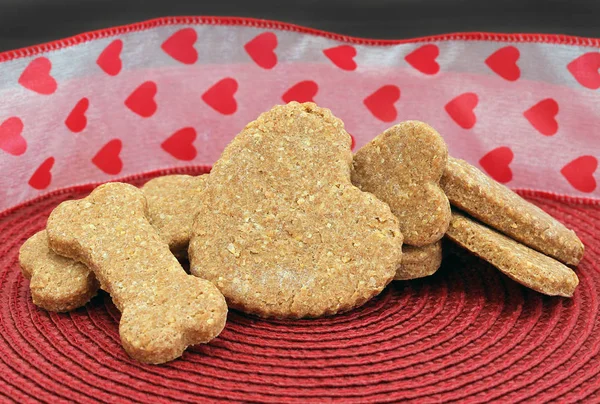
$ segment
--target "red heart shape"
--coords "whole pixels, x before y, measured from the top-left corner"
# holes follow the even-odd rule
[[[292,101],[296,101],[300,103],[309,102],[314,102],[314,98],[318,91],[318,86],[316,82],[309,80],[299,82],[287,90],[282,96],[282,100],[286,103],[288,103]]]
[[[45,57],[40,57],[31,61],[22,73],[18,80],[19,84],[28,89],[37,93],[47,95],[53,94],[57,88],[57,83],[50,73],[52,66],[50,60]]]
[[[566,66],[568,70],[581,85],[587,88],[596,90],[600,88],[600,52],[591,52],[584,54],[575,59]]]
[[[351,71],[355,70],[357,68],[357,64],[353,59],[357,53],[356,49],[352,46],[348,45],[343,45],[323,50],[323,53],[338,67],[344,70]]]
[[[271,32],[266,32],[258,35],[250,41],[245,44],[244,48],[253,61],[259,66],[265,69],[272,69],[277,63],[277,56],[274,52],[278,44],[277,36]]]
[[[24,154],[27,148],[27,142],[21,135],[24,125],[20,118],[16,117],[11,117],[4,121],[0,126],[0,149],[12,155],[17,156]]]
[[[477,119],[474,110],[478,103],[478,98],[477,94],[468,92],[470,93],[465,93],[458,96],[445,105],[445,110],[454,121],[460,126],[465,129],[471,129],[475,124]]]
[[[394,105],[400,98],[400,89],[394,85],[384,85],[373,93],[365,98],[363,101],[364,104],[375,117],[385,122],[393,122],[397,117],[397,111]]]
[[[194,64],[198,58],[198,54],[194,46],[197,40],[197,34],[194,28],[185,28],[176,32],[163,42],[161,46],[164,52],[179,62],[186,64]]]
[[[237,103],[234,96],[238,88],[238,84],[236,80],[232,78],[225,78],[215,84],[205,92],[202,96],[203,101],[219,113],[226,115],[230,115],[236,112],[237,108]]]
[[[122,67],[122,62],[120,58],[120,55],[123,47],[123,43],[121,39],[115,39],[105,48],[99,56],[96,61],[97,65],[106,73],[112,76],[116,76],[121,71]]]
[[[551,136],[557,133],[558,129],[558,123],[555,118],[559,110],[559,107],[557,103],[554,99],[548,98],[539,102],[523,113],[525,117],[537,131],[546,136]]]
[[[92,163],[104,172],[111,175],[115,175],[120,173],[123,167],[123,163],[119,155],[122,148],[122,142],[118,139],[113,139],[104,145],[92,159]]]
[[[125,101],[125,105],[133,112],[143,117],[150,117],[157,111],[157,105],[153,98],[157,92],[157,87],[155,83],[151,81],[147,81],[142,84],[133,91]]]
[[[53,157],[49,157],[40,165],[29,179],[28,184],[32,187],[38,190],[42,190],[46,188],[50,185],[52,178],[51,170],[54,164],[55,160]]]
[[[593,175],[598,166],[598,160],[592,156],[582,156],[577,158],[566,165],[561,169],[561,173],[574,188],[582,192],[590,193],[596,189],[596,181]]]
[[[435,59],[439,56],[439,48],[433,44],[427,44],[415,50],[406,56],[405,59],[412,67],[425,74],[432,75],[438,73],[441,68]]]
[[[193,160],[197,156],[197,151],[193,144],[197,136],[195,129],[191,127],[187,127],[177,131],[164,141],[161,145],[162,149],[170,154],[177,159],[187,161]]]
[[[513,46],[507,46],[497,50],[488,57],[485,62],[488,66],[493,71],[501,77],[509,81],[516,81],[520,76],[520,70],[517,64],[520,54],[519,50]]]
[[[479,162],[482,167],[492,178],[501,183],[506,183],[512,180],[513,174],[509,166],[515,156],[509,147],[499,147],[491,151],[481,158]]]
[[[77,103],[68,116],[65,121],[65,125],[74,133],[78,133],[84,130],[87,124],[87,119],[85,113],[89,106],[89,100],[84,97]]]

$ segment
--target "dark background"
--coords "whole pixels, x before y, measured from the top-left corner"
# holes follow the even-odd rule
[[[195,15],[244,16],[279,20],[343,34],[372,38],[400,39],[433,34],[464,31],[521,32],[555,33],[594,37],[600,37],[600,0],[427,0],[231,0],[194,1],[190,0],[0,0],[0,51],[32,45],[77,34],[82,32],[164,16]]]

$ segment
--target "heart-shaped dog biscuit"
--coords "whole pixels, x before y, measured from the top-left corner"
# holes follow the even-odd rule
[[[510,189],[487,176],[481,171],[465,161],[450,157],[441,184],[452,205],[466,212],[487,225],[532,248],[569,265],[577,265],[584,255],[584,246],[574,231],[569,229],[560,222],[540,208],[524,199]]]
[[[573,270],[556,260],[534,250],[455,210],[452,214],[451,223],[447,233],[448,238],[475,255],[490,263],[516,282],[541,293],[552,296],[557,296],[571,297],[579,282],[577,275]]]
[[[398,221],[385,203],[353,186],[349,180],[352,159],[350,135],[344,130],[343,123],[328,111],[310,103],[292,102],[284,106],[277,106],[246,126],[226,148],[212,169],[193,228],[189,251],[192,273],[213,282],[222,291],[231,307],[262,316],[285,318],[316,317],[349,310],[362,304],[381,291],[393,278],[401,259],[402,236],[398,228]]]
[[[352,182],[365,192],[370,192],[389,205],[392,211],[398,217],[405,244],[422,246],[436,242],[443,236],[448,227],[451,213],[449,202],[439,184],[446,165],[448,153],[446,145],[441,136],[429,125],[416,121],[406,121],[389,128],[358,151],[354,157],[352,176]]]
[[[93,271],[102,288],[110,294],[116,307],[122,312],[119,328],[122,344],[130,356],[145,363],[162,363],[179,357],[189,345],[208,342],[219,334],[225,325],[227,310],[225,300],[219,291],[210,282],[186,274],[181,266],[159,234],[147,219],[147,202],[142,191],[131,185],[120,183],[108,183],[97,188],[85,199],[63,202],[51,213],[47,225],[48,242],[51,248],[60,255],[82,262]]]

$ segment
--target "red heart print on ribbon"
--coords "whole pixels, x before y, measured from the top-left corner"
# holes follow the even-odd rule
[[[162,43],[161,47],[165,53],[181,63],[188,64],[194,64],[198,58],[198,54],[194,46],[197,40],[197,31],[193,28],[186,28],[179,30]]]
[[[394,104],[400,99],[400,89],[394,85],[384,85],[363,100],[364,104],[367,108],[375,117],[384,122],[391,122],[397,119],[397,111]]]
[[[275,51],[278,44],[277,36],[271,32],[265,32],[258,35],[250,41],[245,44],[244,48],[246,52],[255,63],[262,68],[267,69],[271,69],[276,66],[278,60]]]
[[[24,126],[22,120],[17,117],[12,117],[5,120],[0,126],[0,150],[1,150],[14,156],[19,156],[25,153],[27,147],[27,143],[25,139],[22,135],[22,133]]]
[[[40,57],[31,61],[22,73],[18,80],[19,84],[26,88],[39,94],[46,95],[53,94],[57,89],[57,82],[51,75],[51,71],[52,65],[49,59],[45,57]]]
[[[574,188],[582,192],[589,193],[594,191],[597,185],[594,177],[594,173],[598,166],[598,162],[597,158],[588,155],[579,157],[567,164],[561,169],[561,173]]]
[[[342,45],[334,47],[323,50],[324,55],[328,58],[338,67],[343,70],[350,71],[356,70],[357,66],[356,61],[355,63],[354,58],[357,54],[357,51],[353,46],[349,45]]]
[[[512,180],[513,176],[512,170],[509,166],[515,156],[510,148],[505,146],[503,147],[499,147],[489,152],[481,158],[479,162],[482,168],[495,180],[501,183],[506,183]]]
[[[287,90],[282,96],[282,100],[286,103],[288,103],[292,101],[296,101],[300,103],[309,102],[314,102],[314,98],[317,93],[319,88],[317,83],[311,80],[306,80],[297,83]]]
[[[558,129],[558,123],[555,117],[559,111],[558,103],[553,98],[548,98],[539,102],[523,113],[525,117],[537,131],[546,136],[551,136],[557,133]]]
[[[66,119],[65,124],[69,130],[75,133],[78,133],[84,130],[87,125],[87,119],[85,114],[89,106],[89,100],[85,97],[78,101],[78,102],[72,110]]]
[[[145,118],[150,117],[157,111],[157,105],[154,99],[157,92],[157,85],[152,81],[146,81],[134,90],[125,101],[125,105],[132,111],[140,116]]]
[[[507,46],[497,50],[485,60],[486,65],[493,71],[501,77],[509,81],[517,81],[520,77],[520,69],[517,64],[520,54],[518,48],[511,46]]]
[[[600,89],[600,52],[589,52],[578,57],[568,64],[567,68],[576,80],[583,86],[590,89],[595,90]]]
[[[234,114],[237,110],[237,103],[234,96],[238,88],[238,84],[236,80],[232,78],[226,78],[221,80],[208,89],[202,96],[204,102],[216,111],[224,115],[229,115]]]
[[[459,95],[445,105],[445,109],[449,116],[461,127],[465,129],[471,129],[476,123],[477,119],[474,110],[478,104],[478,98],[477,94],[470,92]]]
[[[103,50],[99,56],[96,61],[97,65],[106,73],[111,76],[115,76],[119,74],[122,68],[122,61],[120,57],[121,52],[123,48],[123,43],[121,39],[115,39]]]
[[[439,49],[437,45],[433,44],[428,44],[418,48],[406,56],[405,59],[410,65],[422,73],[429,75],[433,75],[439,72],[440,67],[436,60],[439,55]]]
[[[192,161],[197,155],[197,151],[193,143],[197,136],[196,130],[190,126],[179,130],[174,133],[161,144],[161,148],[177,159],[185,161]]]
[[[123,163],[120,157],[120,153],[122,149],[122,143],[120,139],[113,139],[104,145],[92,159],[92,163],[106,174],[115,175],[120,173],[123,167]]]
[[[29,179],[28,184],[35,189],[40,190],[46,189],[50,184],[52,180],[52,175],[51,170],[55,162],[54,157],[49,157],[40,165]]]

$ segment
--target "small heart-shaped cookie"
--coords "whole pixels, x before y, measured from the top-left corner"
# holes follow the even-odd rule
[[[405,244],[420,246],[433,243],[443,236],[449,224],[451,212],[448,200],[440,187],[439,182],[446,166],[448,152],[444,140],[431,126],[418,121],[405,121],[388,129],[358,151],[354,157],[352,180],[361,190],[372,193],[390,206],[392,211],[399,220]]]
[[[313,104],[293,102],[284,106],[277,106],[246,126],[228,146],[213,167],[205,190],[198,198],[200,208],[193,227],[189,250],[192,274],[213,282],[222,292],[231,307],[262,316],[285,318],[317,317],[349,310],[362,304],[379,293],[392,280],[401,261],[402,237],[398,229],[398,221],[385,203],[352,185],[350,179],[352,157],[350,136],[344,129],[343,123],[328,111]]]

